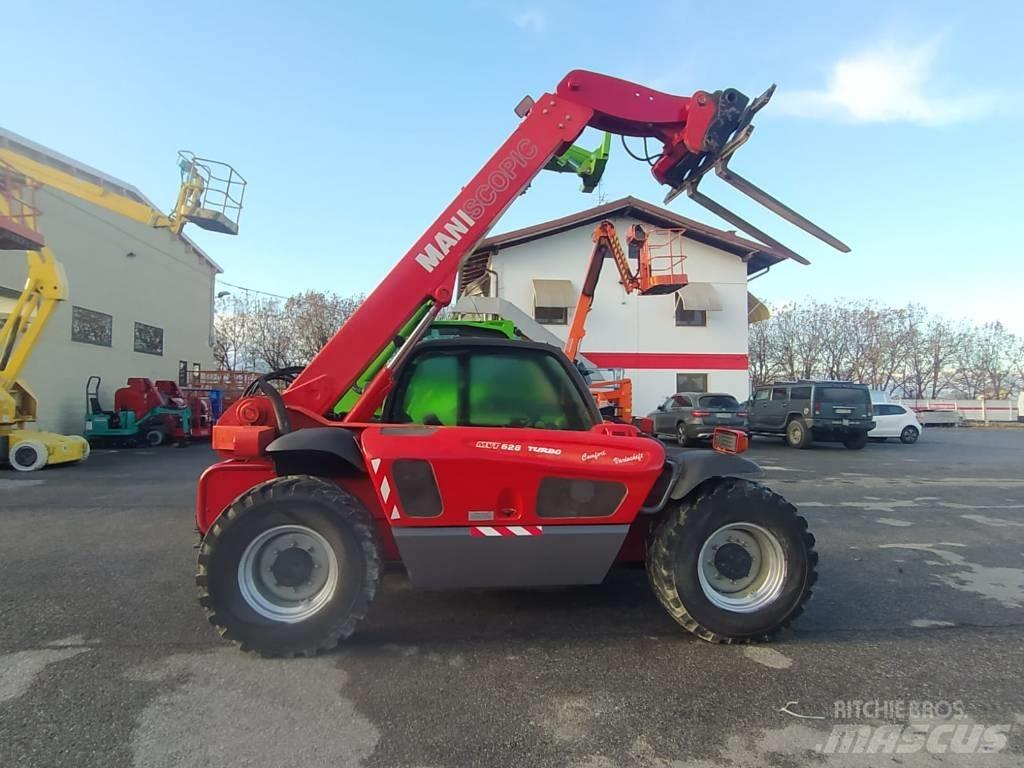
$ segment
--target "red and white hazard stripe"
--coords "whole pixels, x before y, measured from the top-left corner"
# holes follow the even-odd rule
[[[543,534],[543,526],[474,526],[470,528],[470,535],[478,537],[496,537],[537,536]]]
[[[391,487],[386,473],[380,473],[381,459],[377,458],[371,458],[370,463],[374,474],[380,474],[381,478],[378,487],[382,501],[386,506],[391,495]],[[392,504],[392,508],[388,519],[395,520],[400,519],[400,514],[397,505]]]

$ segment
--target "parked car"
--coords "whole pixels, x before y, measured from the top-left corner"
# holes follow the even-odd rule
[[[876,424],[875,428],[868,433],[869,437],[875,439],[899,438],[904,444],[911,444],[917,441],[922,431],[922,426],[913,410],[902,405],[890,403],[880,404],[873,405],[874,420]]]
[[[726,393],[706,393],[685,392],[674,394],[647,416],[653,423],[655,437],[674,438],[682,446],[694,445],[700,440],[712,437],[715,427],[719,426],[747,430],[747,415],[735,397]]]
[[[749,431],[753,434],[782,436],[792,448],[807,448],[813,441],[840,442],[850,449],[861,449],[866,445],[869,431],[875,427],[870,394],[867,386],[848,382],[826,381],[800,381],[796,382],[777,382],[772,385],[758,387],[750,401],[749,416]]]

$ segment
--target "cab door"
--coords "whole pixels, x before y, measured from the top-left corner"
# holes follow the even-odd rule
[[[769,428],[773,425],[770,423],[771,403],[770,401],[771,387],[763,387],[756,390],[752,399],[751,399],[748,413],[749,425],[752,431]]]
[[[584,385],[561,354],[544,344],[465,340],[421,343],[397,376],[396,387],[384,410],[384,422],[363,431],[362,446],[377,495],[410,578],[420,586],[445,587],[597,583],[602,580],[622,545],[629,527],[664,465],[664,448],[656,441],[636,435],[634,428],[601,423]]]

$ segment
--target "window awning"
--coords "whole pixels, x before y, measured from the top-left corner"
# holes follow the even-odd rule
[[[682,305],[683,309],[688,310],[718,311],[722,310],[722,304],[719,295],[711,283],[690,282],[676,293],[677,299]]]
[[[534,279],[533,283],[535,298],[535,306],[544,307],[563,307],[567,308],[575,306],[577,297],[570,280]]]
[[[752,294],[748,292],[747,298],[748,310],[748,324],[754,324],[769,319],[771,315],[770,311],[764,303]]]

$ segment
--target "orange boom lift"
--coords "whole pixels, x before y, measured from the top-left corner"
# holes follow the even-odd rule
[[[628,294],[639,292],[641,296],[675,293],[689,283],[683,268],[685,256],[682,246],[683,229],[656,229],[648,231],[638,224],[632,226],[627,237],[628,259],[613,223],[605,219],[596,227],[593,234],[594,247],[564,349],[566,355],[571,361],[576,361],[582,341],[586,333],[585,327],[605,260],[611,258],[617,268],[622,286]],[[632,422],[632,384],[630,379],[612,370],[610,379],[592,380],[589,387],[602,415],[626,422]],[[632,272],[629,258],[636,258],[638,263],[637,273]]]

